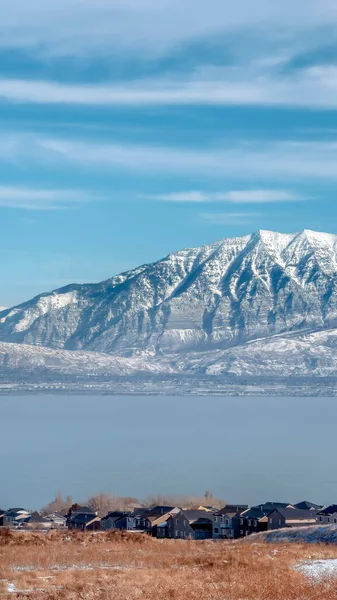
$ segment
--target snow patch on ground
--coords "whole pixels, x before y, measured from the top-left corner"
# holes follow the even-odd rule
[[[337,578],[337,559],[326,559],[322,560],[318,560],[306,561],[306,562],[296,566],[295,569],[299,571],[305,575],[315,580],[321,580],[326,578],[335,577]]]
[[[50,566],[45,569],[51,571],[90,571],[98,569],[107,570],[132,570],[141,568],[130,565],[128,566],[112,565],[107,563],[95,564],[79,564],[69,565],[55,564]],[[10,569],[14,572],[18,572],[20,573],[27,572],[35,572],[40,570],[40,567],[30,566],[14,566]],[[43,578],[46,579],[51,578],[54,576],[50,576]]]

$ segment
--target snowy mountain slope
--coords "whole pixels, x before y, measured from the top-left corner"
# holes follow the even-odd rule
[[[21,372],[23,380],[30,372],[42,376],[46,371],[60,375],[103,376],[112,376],[116,375],[129,376],[142,374],[159,374],[163,372],[169,373],[171,370],[169,365],[162,365],[158,362],[149,362],[136,358],[124,358],[93,352],[58,350],[20,344],[0,343],[0,373],[5,374],[8,370]]]
[[[231,375],[244,378],[257,377],[264,379],[271,378],[282,378],[286,380],[293,377],[301,378],[316,377],[337,377],[337,329],[323,331],[300,334],[286,334],[258,340],[224,350],[202,352],[176,356],[170,364],[174,371],[215,376],[226,376]]]
[[[0,313],[0,341],[21,343],[58,348],[88,350],[127,356],[145,352],[149,355],[208,351],[228,348],[244,342],[285,332],[294,332],[316,328],[325,329],[337,326],[337,236],[309,231],[288,235],[260,230],[250,236],[226,239],[208,246],[176,252],[159,261],[128,272],[98,284],[71,285],[51,293],[43,294],[23,304]]]
[[[93,376],[98,381],[108,378],[112,381],[118,376],[136,383],[140,376],[159,381],[159,386],[165,388],[162,377],[187,378],[193,383],[194,378],[204,378],[205,380],[234,378],[246,384],[250,380],[273,383],[282,381],[285,385],[295,379],[310,379],[329,378],[337,380],[337,328],[332,330],[298,334],[285,334],[250,342],[223,350],[210,350],[203,352],[196,352],[125,358],[98,352],[58,350],[21,344],[0,342],[0,379],[41,382],[45,380],[46,375],[61,382],[65,377],[79,377],[83,380],[90,380]]]

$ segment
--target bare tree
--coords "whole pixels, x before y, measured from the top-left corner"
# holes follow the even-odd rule
[[[133,511],[135,507],[139,506],[140,504],[139,500],[137,498],[131,497],[116,497],[116,509],[125,512]]]
[[[115,496],[107,494],[103,492],[97,495],[89,497],[86,503],[88,507],[98,513],[98,516],[102,517],[106,515],[110,511],[116,510],[116,500]]]
[[[139,505],[139,501],[137,498],[129,497],[119,497],[114,495],[101,492],[100,494],[93,496],[89,497],[86,503],[91,509],[98,513],[99,516],[105,516],[108,512],[113,511],[119,511],[128,512],[133,510],[135,506]]]
[[[66,514],[73,503],[71,496],[67,496],[66,499],[63,498],[61,493],[59,491],[53,500],[42,509],[41,512],[42,515],[46,515],[54,513]]]

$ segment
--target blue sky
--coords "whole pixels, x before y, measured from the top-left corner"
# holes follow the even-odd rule
[[[159,258],[176,249],[208,243],[227,236],[243,235],[261,228],[289,232],[307,228],[337,233],[336,219],[337,175],[337,8],[336,0],[284,0],[281,7],[273,0],[207,0],[48,0],[0,0],[0,164],[1,274],[0,305],[13,305],[40,293],[72,282],[99,281],[119,272]]]

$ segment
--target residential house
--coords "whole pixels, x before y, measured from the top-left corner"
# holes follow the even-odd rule
[[[4,513],[3,520],[3,525],[6,527],[22,527],[24,523],[28,522],[31,516],[31,512],[23,508],[12,508]]]
[[[145,525],[145,519],[147,515],[151,513],[150,509],[142,507],[144,508],[136,508],[133,512],[128,515],[127,520],[127,525],[126,529],[134,531],[144,531]]]
[[[91,531],[100,529],[101,519],[97,516],[97,512],[94,511],[88,507],[83,507],[77,506],[71,508],[68,514],[67,521],[67,526],[69,530]]]
[[[52,513],[48,515],[47,514],[45,518],[50,521],[52,530],[53,529],[62,529],[66,527],[67,523],[67,518],[62,515],[58,513]]]
[[[141,531],[153,536],[153,537],[157,537],[157,526],[162,525],[160,532],[160,537],[165,537],[166,530],[163,524],[171,514],[175,514],[182,509],[175,507],[164,506],[162,507],[155,507],[150,509],[142,510],[142,512],[135,515],[134,520],[134,529],[137,531]]]
[[[268,516],[268,529],[270,530],[283,528],[288,527],[296,527],[307,526],[316,524],[316,520],[317,510],[302,510],[294,508],[281,508],[273,510]]]
[[[337,504],[332,504],[318,511],[316,516],[316,520],[318,524],[337,524]]]
[[[245,537],[252,534],[268,530],[268,517],[269,511],[260,507],[260,506],[250,508],[238,515],[235,515],[232,519],[232,524],[233,536],[235,539]]]
[[[154,521],[161,516],[168,515],[171,511],[176,509],[176,507],[168,506],[156,506],[152,508],[146,508],[136,509],[133,513],[129,515],[128,525],[128,529],[131,529],[139,531],[144,531],[151,534],[152,530],[152,525]]]
[[[168,537],[168,528],[167,530],[168,522],[168,518],[172,516],[176,515],[181,512],[181,508],[176,507],[166,513],[159,515],[151,515],[147,517],[150,527],[148,531],[153,537],[157,537],[161,538]]]
[[[171,514],[167,520],[167,536],[170,538],[192,539],[196,540],[212,538],[212,531],[213,523],[212,514],[202,510],[182,510],[176,514]]]
[[[233,539],[234,535],[233,518],[249,508],[247,505],[227,505],[220,510],[213,512],[212,518],[213,520],[213,539]]]
[[[111,511],[106,516],[101,519],[101,530],[122,529],[127,529],[127,523],[128,517],[131,513],[119,511]]]
[[[0,527],[4,526],[3,525],[4,516],[6,511],[1,509],[0,510]]]

